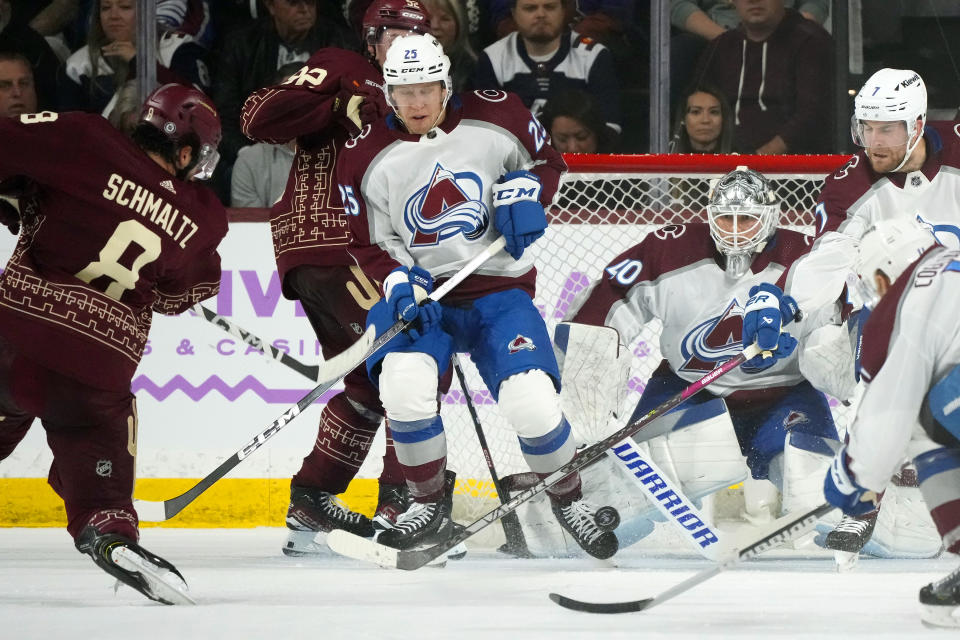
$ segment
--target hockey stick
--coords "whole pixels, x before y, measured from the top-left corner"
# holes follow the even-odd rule
[[[176,515],[247,457],[253,453],[348,373],[363,363],[381,347],[407,327],[408,323],[400,319],[375,340],[376,328],[370,325],[360,339],[344,351],[322,364],[318,377],[322,382],[270,424],[240,449],[194,486],[179,496],[162,501],[134,500],[134,506],[141,520],[156,522],[168,520]],[[501,236],[428,296],[429,300],[439,300],[505,246],[505,238]]]
[[[274,346],[265,342],[259,337],[240,327],[225,317],[218,314],[198,302],[192,307],[193,311],[210,323],[221,328],[227,333],[239,339],[246,344],[256,349],[268,357],[285,365],[315,382],[319,382],[320,365],[307,365]]]
[[[648,494],[648,498],[662,514],[694,547],[704,557],[713,561],[719,561],[728,550],[719,530],[712,526],[699,510],[673,482],[631,438],[626,438],[608,452],[630,476],[631,480]]]
[[[811,530],[819,519],[835,508],[827,502],[799,516],[787,515],[775,521],[776,529],[748,545],[741,551],[727,561],[719,563],[693,576],[653,597],[634,601],[605,603],[596,603],[580,601],[554,593],[549,594],[550,599],[564,608],[591,613],[622,613],[644,611],[660,604],[708,580],[722,571],[739,563],[757,556]]]
[[[328,534],[327,544],[336,552],[349,557],[373,562],[382,566],[411,570],[418,569],[505,515],[512,512],[519,506],[600,457],[609,448],[635,433],[674,407],[680,404],[722,376],[738,367],[747,360],[761,353],[760,347],[754,344],[707,374],[640,418],[581,451],[579,455],[533,486],[519,493],[445,541],[424,549],[403,551],[368,540],[341,530],[335,530]]]
[[[469,414],[470,414],[493,485],[501,504],[509,497],[500,480],[495,468],[490,450],[469,391],[464,373],[460,365],[458,354],[454,353],[451,360],[461,388],[464,394]],[[512,511],[501,520],[506,540],[505,544],[499,549],[503,552],[522,558],[532,558],[533,556],[529,550],[517,513]]]

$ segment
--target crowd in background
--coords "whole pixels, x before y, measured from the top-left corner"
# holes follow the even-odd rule
[[[427,0],[432,30],[451,59],[454,90],[503,89],[517,93],[547,128],[557,149],[566,153],[641,153],[647,151],[649,89],[650,3],[645,0]],[[844,153],[833,142],[834,39],[828,31],[830,0],[669,0],[672,122],[671,153]],[[290,74],[319,48],[331,46],[360,50],[360,19],[371,0],[156,0],[158,81],[195,85],[213,97],[223,121],[222,160],[213,184],[225,203],[237,206],[269,206],[282,188],[293,150],[253,144],[239,132],[240,109],[247,95]],[[79,110],[100,113],[121,129],[131,126],[138,108],[136,86],[137,0],[0,0],[0,117],[41,110]],[[919,68],[926,78],[923,65],[912,59],[898,65],[878,55],[877,65]],[[948,30],[960,27],[960,15],[945,18]],[[937,76],[930,80],[932,101],[937,100]],[[919,31],[903,21],[902,31]],[[865,10],[864,29],[871,25]]]

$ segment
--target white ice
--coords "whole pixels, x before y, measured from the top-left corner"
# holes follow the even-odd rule
[[[508,559],[491,552],[472,552],[463,560],[412,572],[386,570],[335,557],[308,560],[288,558],[279,553],[285,530],[266,528],[249,530],[144,529],[141,544],[177,565],[199,605],[170,607],[153,603],[124,585],[114,594],[113,580],[76,551],[65,531],[52,529],[0,529],[0,634],[4,640],[69,638],[79,640],[230,639],[446,638],[450,639],[681,638],[903,638],[915,634],[952,634],[922,627],[917,612],[918,588],[956,568],[956,560],[861,560],[854,572],[837,574],[829,557],[776,551],[720,575],[662,605],[642,613],[599,615],[565,611],[547,599],[550,591],[582,599],[601,601],[631,600],[653,595],[710,565],[691,556],[650,557],[626,550],[613,561]]]

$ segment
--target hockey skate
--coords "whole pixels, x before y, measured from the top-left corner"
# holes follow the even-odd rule
[[[563,505],[551,497],[551,508],[558,522],[574,539],[580,547],[590,555],[599,559],[611,558],[619,549],[619,542],[613,531],[619,524],[619,515],[613,507],[596,508],[582,499]]]
[[[437,544],[444,541],[456,533],[461,526],[452,521],[452,500],[456,476],[455,472],[447,470],[445,474],[445,486],[443,498],[437,503],[424,503],[410,502],[408,508],[391,522],[384,517],[377,522],[377,528],[386,525],[384,529],[376,534],[375,540],[382,544],[403,550],[419,546],[427,546]],[[444,566],[447,559],[459,560],[465,556],[467,551],[466,547],[462,542],[449,550],[446,554],[431,562],[429,566]]]
[[[378,492],[378,504],[372,521],[375,530],[384,530],[392,528],[400,516],[409,508],[411,501],[408,487],[404,484],[398,485],[380,484]]]
[[[838,571],[842,572],[851,570],[856,564],[860,552],[870,539],[876,525],[879,509],[863,516],[844,516],[832,531],[826,534],[822,544],[825,548],[834,550],[834,556]]]
[[[921,606],[921,620],[925,626],[934,627],[960,627],[960,567],[946,577],[923,587],[918,594]]]
[[[445,473],[445,485],[443,495],[439,502],[427,503],[412,502],[404,513],[400,514],[391,528],[380,532],[376,538],[379,543],[402,550],[410,549],[416,546],[437,544],[449,538],[453,534],[452,501],[456,474],[448,469]]]
[[[363,515],[349,510],[333,495],[315,488],[292,486],[291,497],[285,522],[290,531],[283,548],[284,555],[297,557],[327,554],[328,550],[323,540],[317,541],[318,534],[328,532],[333,529],[342,529],[359,536],[371,538],[374,534],[374,528],[370,519]]]
[[[197,604],[188,593],[188,588],[181,574],[172,564],[150,552],[126,537],[110,533],[101,534],[94,526],[87,526],[76,539],[76,547],[82,553],[88,554],[98,566],[119,581],[135,589],[150,599],[167,605],[182,604]]]

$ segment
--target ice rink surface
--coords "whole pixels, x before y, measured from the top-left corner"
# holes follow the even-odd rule
[[[519,560],[477,551],[443,568],[427,567],[414,572],[391,571],[336,557],[305,560],[284,557],[279,551],[286,532],[282,529],[225,530],[144,529],[142,545],[174,563],[186,578],[199,605],[170,607],[151,602],[124,585],[114,594],[112,579],[75,550],[65,530],[0,528],[0,639],[37,639],[143,640],[160,639],[312,639],[397,638],[500,639],[631,638],[906,638],[916,634],[954,637],[955,631],[924,629],[916,612],[919,587],[954,570],[957,560],[861,560],[854,572],[837,574],[829,557],[798,556],[798,552],[776,551],[714,578],[666,603],[642,613],[599,615],[567,611],[547,600],[549,591],[587,600],[608,601],[631,600],[654,595],[709,565],[691,556],[652,557],[628,550],[608,562],[585,559]]]

